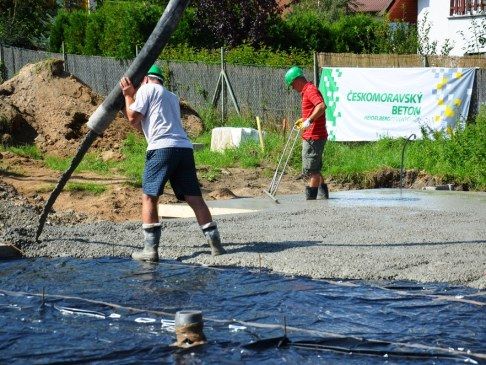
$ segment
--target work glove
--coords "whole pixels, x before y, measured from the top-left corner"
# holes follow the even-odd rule
[[[310,118],[305,119],[301,118],[297,120],[294,125],[295,125],[296,128],[300,130],[304,130],[308,128],[310,126],[311,122]]]

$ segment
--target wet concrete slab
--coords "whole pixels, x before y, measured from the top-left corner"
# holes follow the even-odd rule
[[[330,192],[330,198],[327,202],[330,207],[364,207],[368,206],[373,207],[410,207],[421,208],[429,210],[464,211],[469,211],[472,209],[479,209],[478,213],[482,213],[486,215],[486,193],[482,192],[442,191],[395,189],[368,189],[364,190],[357,190]],[[294,203],[296,199],[304,201],[303,194],[295,195],[278,196],[279,201],[282,205]]]
[[[383,207],[412,207],[430,210],[453,211],[469,211],[476,208],[479,214],[486,216],[486,193],[476,192],[442,191],[395,189],[368,189],[366,190],[356,190],[331,192],[330,199],[319,202],[326,204],[330,207],[364,207],[368,206],[376,208]],[[239,198],[226,200],[206,201],[213,216],[232,214],[254,213],[274,208],[285,210],[285,206],[299,204],[311,204],[315,202],[305,200],[303,194],[277,195],[278,203],[262,192],[262,197],[246,198]],[[179,203],[175,204],[159,204],[159,215],[164,218],[181,218],[194,217],[194,213],[186,203]]]

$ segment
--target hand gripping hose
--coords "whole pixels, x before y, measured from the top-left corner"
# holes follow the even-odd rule
[[[87,134],[71,163],[71,165],[61,178],[49,197],[40,216],[36,236],[37,242],[42,232],[47,216],[63,188],[93,142],[108,127],[124,104],[124,99],[121,89],[117,83],[105,100],[96,110],[89,119],[88,126],[90,130]],[[133,85],[138,86],[149,69],[153,65],[179,21],[184,11],[190,0],[170,0],[156,26],[140,52],[128,69],[125,75],[132,81]]]
[[[300,134],[300,130],[299,125],[295,124],[290,132],[287,140],[285,144],[277,166],[270,184],[268,190],[264,190],[264,194],[265,193],[277,203],[279,203],[275,196],[276,196],[277,190],[294,149],[296,143]]]

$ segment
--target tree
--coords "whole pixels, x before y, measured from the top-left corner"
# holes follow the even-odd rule
[[[0,0],[0,42],[7,45],[38,49],[44,49],[49,35],[49,28],[53,17],[56,11],[56,5],[55,1],[49,0]]]
[[[192,25],[201,47],[214,48],[225,45],[231,47],[246,43],[257,47],[268,42],[268,29],[272,23],[281,15],[281,9],[275,0],[194,0],[191,5],[196,9],[195,18],[196,22]]]
[[[306,12],[311,11],[316,13],[320,17],[330,22],[336,21],[343,16],[354,13],[358,5],[360,5],[362,0],[294,0],[292,3],[292,12],[298,12],[302,11]]]

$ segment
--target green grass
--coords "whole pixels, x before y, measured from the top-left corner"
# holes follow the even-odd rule
[[[95,172],[101,174],[107,174],[111,172],[117,165],[117,163],[112,161],[103,161],[100,156],[99,156],[94,153],[87,153],[84,157],[78,166],[75,171],[80,172],[90,171]],[[49,168],[58,171],[66,171],[70,166],[73,158],[63,158],[50,155],[46,155],[44,159],[45,165]]]
[[[33,159],[38,160],[42,159],[42,154],[39,150],[35,145],[27,145],[11,147],[4,147],[0,144],[0,151],[8,151],[13,153],[19,156],[25,157]]]
[[[141,187],[142,183],[142,176],[145,159],[147,144],[143,137],[134,133],[129,133],[123,144],[122,151],[125,160],[121,161],[118,167],[122,173],[123,173],[129,178],[131,186]]]
[[[428,134],[424,132],[420,139],[409,143],[406,150],[404,164],[405,169],[416,169],[452,182],[467,184],[471,190],[486,190],[486,107],[482,107],[475,121],[468,123],[465,127],[457,128],[452,135],[436,133]],[[328,141],[325,149],[323,174],[337,182],[365,182],[369,175],[384,169],[400,169],[401,155],[406,139],[383,139],[375,142],[348,143]],[[270,177],[277,165],[287,138],[271,126],[267,126],[264,139],[265,150],[261,151],[259,143],[255,141],[245,142],[238,148],[217,152],[210,151],[211,134],[209,129],[194,141],[206,145],[203,149],[194,152],[199,175],[203,178],[213,181],[221,178],[221,169],[234,167],[245,168],[261,167]],[[95,154],[87,154],[76,171],[91,171],[99,173],[109,173],[115,168],[130,179],[132,186],[141,186],[141,179],[145,159],[146,143],[142,136],[131,133],[124,142],[122,152],[125,158],[119,162],[104,162]],[[68,169],[71,160],[45,156],[44,160],[47,166],[55,170],[64,171]],[[20,155],[39,159],[43,156],[32,145],[8,149]],[[254,118],[234,116],[228,120],[227,126],[256,127]],[[300,145],[299,139],[289,162],[288,168],[298,172],[301,168]],[[204,115],[206,128],[220,125],[217,115],[207,110]]]
[[[76,192],[87,192],[94,195],[99,195],[106,191],[107,187],[105,185],[93,183],[68,182],[65,187],[64,189],[65,191]]]

